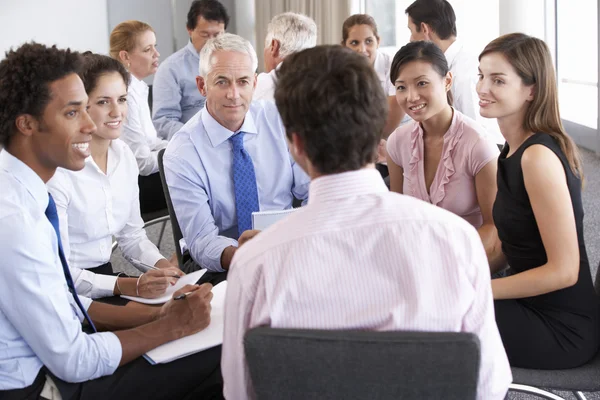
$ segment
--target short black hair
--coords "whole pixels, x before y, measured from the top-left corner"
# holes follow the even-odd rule
[[[67,76],[74,73],[79,73],[81,66],[81,55],[68,49],[58,49],[55,45],[50,47],[34,42],[29,42],[14,50],[10,50],[5,53],[5,57],[0,63],[0,144],[7,148],[11,137],[17,132],[15,122],[18,116],[24,114],[29,114],[40,119],[46,107],[51,100],[52,96],[50,89],[50,84]]]
[[[288,137],[295,133],[303,140],[307,157],[315,168],[322,174],[331,174],[357,170],[374,161],[388,112],[387,99],[377,75],[366,57],[340,45],[322,45],[287,56],[277,73],[277,82],[274,97]]]
[[[129,84],[130,74],[125,68],[122,63],[110,57],[90,52],[85,52],[83,55],[83,65],[80,72],[80,76],[83,82],[87,94],[90,94],[96,87],[99,78],[104,75],[115,72],[120,74],[127,88]]]
[[[217,0],[194,0],[192,3],[187,16],[187,28],[191,30],[196,28],[198,17],[202,16],[205,20],[210,21],[223,22],[226,30],[230,18],[224,6]]]
[[[416,0],[404,11],[412,20],[416,26],[417,32],[420,32],[421,22],[429,25],[442,40],[447,39],[452,36],[457,36],[456,19],[455,13],[450,3],[446,0]]]
[[[449,67],[445,56],[441,49],[432,42],[424,41],[411,42],[400,48],[394,57],[390,69],[390,77],[391,83],[395,85],[401,70],[405,66],[409,63],[415,61],[422,61],[430,64],[433,68],[443,79],[449,72]],[[447,91],[447,98],[448,104],[453,105],[453,96],[451,91]]]

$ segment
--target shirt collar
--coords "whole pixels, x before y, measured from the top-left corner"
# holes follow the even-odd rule
[[[107,172],[105,175],[104,173],[95,162],[91,155],[87,157],[85,161],[86,165],[88,165],[98,173],[104,176],[110,177],[115,170],[119,164],[121,157],[121,149],[115,145],[115,141],[113,139],[110,144],[108,149],[107,162]]]
[[[258,134],[253,117],[249,109],[247,112],[244,121],[240,129],[235,132],[233,132],[224,127],[211,116],[206,107],[202,108],[200,117],[205,130],[213,147],[216,147],[227,140],[236,133],[244,131],[242,132],[253,134]]]
[[[199,53],[192,42],[191,37],[186,46],[186,49],[193,55],[198,58],[199,58]]]
[[[147,95],[148,93],[148,85],[142,80],[140,80],[130,73],[130,89],[133,89],[134,91],[143,93]]]
[[[309,187],[308,205],[312,204],[369,194],[389,192],[379,172],[374,168],[364,168],[359,170],[321,176],[312,180]]]
[[[4,149],[0,151],[0,170],[4,170],[12,176],[24,186],[36,201],[42,212],[45,212],[49,202],[48,191],[44,182],[30,167]]]
[[[460,42],[457,38],[448,48],[444,54],[447,60],[448,65],[450,69],[451,69],[454,62],[458,53],[462,50],[463,46],[462,42]]]

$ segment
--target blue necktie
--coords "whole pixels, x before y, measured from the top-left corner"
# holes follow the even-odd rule
[[[73,296],[76,303],[93,331],[93,332],[97,332],[97,331],[91,319],[79,299],[73,281],[63,250],[61,240],[59,228],[59,220],[55,202],[49,193],[49,203],[45,212],[45,214],[52,225],[56,233],[58,241],[59,255],[68,287]]]
[[[233,146],[233,175],[238,231],[238,235],[241,235],[244,231],[252,228],[251,217],[252,212],[259,211],[258,193],[254,168],[251,157],[245,149],[243,144],[244,132],[240,132],[229,138]]]

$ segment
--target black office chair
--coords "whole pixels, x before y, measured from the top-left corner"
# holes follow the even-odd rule
[[[540,388],[546,388],[564,391],[572,391],[577,400],[585,400],[586,398],[582,392],[595,392],[600,391],[600,352],[598,352],[594,358],[586,364],[576,368],[561,370],[540,370],[520,368],[512,368],[513,380],[510,391],[533,394],[546,399],[564,400],[565,399]],[[595,279],[595,285],[596,293],[600,294],[600,264]]]
[[[183,237],[183,235],[177,219],[170,195],[164,171],[163,160],[165,149],[161,149],[158,154],[158,160],[159,170],[160,176],[170,218],[173,233],[173,237],[177,256],[178,264],[181,269],[184,263],[183,256],[180,245],[180,241]]]
[[[387,400],[408,399],[476,399],[480,359],[480,347],[478,338],[474,334],[449,332],[353,331],[283,329],[260,327],[249,331],[244,340],[245,353],[253,386],[258,399],[264,400],[279,399],[293,400],[328,399],[360,400],[369,399]]]

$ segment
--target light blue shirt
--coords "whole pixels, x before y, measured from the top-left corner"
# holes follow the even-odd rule
[[[176,216],[192,257],[200,265],[212,271],[222,271],[220,260],[223,250],[229,246],[237,246],[237,220],[232,169],[233,161],[232,144],[228,139],[235,133],[220,125],[204,108],[185,125],[171,140],[164,155],[165,174]],[[260,211],[291,209],[294,196],[303,200],[307,198],[310,179],[290,155],[285,137],[285,131],[275,104],[271,101],[256,101],[251,103],[240,131],[246,132],[243,145],[252,158],[256,176]]]
[[[177,131],[204,106],[205,98],[200,93],[196,84],[199,68],[199,54],[190,40],[186,46],[170,56],[160,65],[155,75],[153,83],[153,109],[152,118],[159,137],[170,140]]]
[[[45,215],[49,199],[46,187],[41,178],[26,165],[3,149],[0,153],[0,186],[3,192],[0,201],[0,390],[24,388],[31,385],[43,365],[59,378],[68,382],[80,382],[112,374],[118,366],[122,355],[120,340],[113,333],[107,332],[88,335],[82,331],[81,324],[83,317],[68,289],[58,253],[58,242],[56,232]],[[93,301],[80,295],[83,306],[87,309]]]

